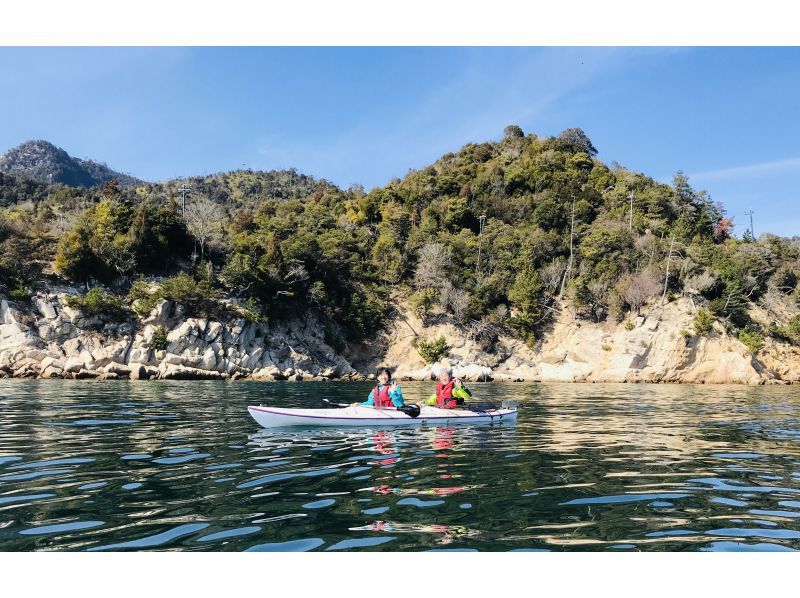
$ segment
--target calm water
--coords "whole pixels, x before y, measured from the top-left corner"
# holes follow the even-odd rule
[[[345,401],[362,400],[370,386],[356,383],[289,383],[2,381],[0,385],[0,550],[494,550],[800,550],[800,387],[751,388],[630,385],[568,385],[474,384],[475,394],[487,399],[511,398],[524,401],[517,425],[375,430],[260,430],[244,409],[248,403],[317,407],[322,396]],[[433,384],[405,383],[407,400],[428,395]]]

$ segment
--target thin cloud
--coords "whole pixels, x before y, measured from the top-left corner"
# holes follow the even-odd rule
[[[359,180],[368,187],[385,184],[393,176],[403,176],[409,168],[417,168],[431,162],[447,151],[455,151],[467,142],[499,137],[505,125],[515,123],[527,128],[536,126],[561,99],[582,89],[598,78],[625,67],[638,53],[622,48],[577,49],[542,49],[529,56],[520,55],[508,57],[506,71],[498,72],[491,71],[492,63],[477,55],[452,77],[429,89],[401,112],[365,116],[338,135],[311,143],[307,140],[282,138],[276,135],[262,136],[255,144],[262,166],[273,167],[295,166],[303,171],[327,178],[345,186]]]
[[[758,176],[800,169],[800,157],[794,157],[785,159],[739,166],[698,173],[690,175],[690,179],[715,180],[719,180],[750,177]]]

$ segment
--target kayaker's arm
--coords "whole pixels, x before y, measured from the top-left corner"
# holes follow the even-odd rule
[[[365,406],[374,406],[374,402],[373,391],[370,391],[369,395],[368,400],[362,403],[360,403],[360,405]]]
[[[404,405],[404,398],[401,391],[400,386],[396,385],[389,388],[389,395],[395,407],[400,407]]]
[[[471,391],[463,383],[459,383],[453,388],[452,395],[458,398],[464,399],[465,400],[471,398]]]

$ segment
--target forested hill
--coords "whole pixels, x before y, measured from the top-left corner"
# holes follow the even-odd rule
[[[731,238],[732,224],[722,208],[704,192],[695,191],[680,172],[670,186],[616,165],[612,168],[597,159],[595,147],[583,131],[573,128],[549,139],[508,126],[501,140],[467,145],[429,166],[367,193],[357,186],[346,190],[293,171],[262,172],[242,171],[124,189],[112,183],[88,191],[61,186],[25,188],[16,180],[19,195],[2,213],[0,280],[5,293],[22,300],[44,284],[44,275],[106,287],[118,295],[127,293],[138,312],[146,312],[160,296],[177,300],[199,315],[222,310],[233,301],[249,319],[280,318],[307,310],[318,312],[329,324],[330,338],[369,339],[379,330],[395,298],[405,295],[421,316],[444,313],[490,347],[499,332],[511,332],[533,346],[555,313],[569,303],[580,317],[591,321],[620,320],[649,302],[669,301],[677,295],[690,295],[698,307],[697,333],[706,333],[716,318],[756,350],[765,335],[800,341],[799,295],[800,243],[766,234],[757,240]],[[96,291],[82,301],[86,310],[126,309],[112,294]],[[769,322],[752,319],[755,305],[767,311]],[[178,190],[184,183],[190,188],[185,207]]]
[[[131,187],[143,182],[134,177],[114,171],[106,165],[90,160],[85,160],[72,157],[64,150],[46,141],[36,140],[26,142],[0,155],[0,172],[45,183],[60,183],[75,187],[91,187],[115,180],[123,187]]]

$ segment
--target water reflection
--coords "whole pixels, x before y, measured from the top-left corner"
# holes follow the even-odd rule
[[[627,385],[527,385],[475,384],[477,394],[488,400],[517,399],[525,403],[516,425],[428,427],[401,429],[258,429],[243,407],[264,402],[284,406],[317,406],[321,396],[348,403],[365,393],[359,384],[100,383],[1,381],[0,386],[0,550],[450,550],[791,550],[800,548],[800,389],[783,387],[752,388]],[[430,392],[426,384],[406,384],[403,391],[412,402]]]

